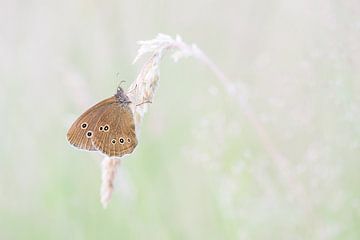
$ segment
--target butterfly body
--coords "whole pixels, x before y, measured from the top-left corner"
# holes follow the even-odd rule
[[[131,102],[120,86],[115,95],[100,102],[90,108],[81,115],[71,126],[67,134],[67,138],[70,144],[80,149],[91,151],[98,151],[110,157],[120,157],[126,154],[132,153],[138,143],[136,136],[135,127],[132,110],[129,106]]]

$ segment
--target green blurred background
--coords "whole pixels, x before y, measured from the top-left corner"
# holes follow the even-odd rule
[[[290,1],[273,0],[205,1],[140,1],[84,1],[80,0],[50,1],[34,1],[0,0],[0,103],[1,114],[0,163],[0,239],[282,239],[360,239],[360,94],[360,1],[339,1],[320,0]],[[253,127],[245,117],[233,97],[227,95],[214,75],[202,64],[188,57],[175,64],[165,57],[161,66],[161,80],[155,99],[144,119],[136,151],[122,162],[113,198],[105,211],[99,201],[101,155],[75,150],[66,142],[66,131],[73,120],[90,105],[113,94],[119,82],[116,72],[129,85],[136,76],[141,65],[131,65],[137,50],[136,41],[151,39],[161,32],[171,35],[180,34],[186,42],[198,44],[241,90],[243,95],[237,97],[246,100],[279,152],[284,156],[280,163],[268,154]]]

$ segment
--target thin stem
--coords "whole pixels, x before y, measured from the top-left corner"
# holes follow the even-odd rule
[[[229,79],[221,69],[202,51],[194,45],[191,47],[182,42],[177,42],[172,45],[172,49],[190,52],[193,57],[197,59],[208,67],[213,72],[228,94],[230,96],[238,103],[241,111],[247,120],[255,130],[260,142],[273,161],[279,173],[279,175],[283,184],[289,186],[289,188],[293,189],[293,193],[297,199],[301,201],[303,206],[307,211],[311,211],[311,207],[306,200],[306,192],[303,186],[294,176],[291,172],[291,168],[288,160],[275,145],[270,136],[256,116],[256,115],[245,99],[242,94]]]

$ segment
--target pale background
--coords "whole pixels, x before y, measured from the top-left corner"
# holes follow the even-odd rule
[[[360,78],[360,2],[356,0],[338,1],[322,0],[288,1],[274,0],[204,1],[80,1],[28,1],[0,0],[0,110],[1,115],[0,162],[0,239],[258,239],[360,239]],[[154,38],[159,31],[171,35],[180,34],[185,40],[202,48],[236,84],[240,84],[245,98],[279,153],[284,155],[281,163],[272,158],[261,143],[259,136],[231,97],[227,95],[215,77],[205,66],[190,57],[175,64],[168,57],[162,62],[160,85],[154,102],[144,120],[137,150],[123,161],[113,198],[105,211],[99,201],[101,155],[76,150],[67,144],[66,131],[73,120],[90,105],[113,94],[120,80],[127,80],[128,87],[142,65],[131,65],[137,49],[136,41]]]

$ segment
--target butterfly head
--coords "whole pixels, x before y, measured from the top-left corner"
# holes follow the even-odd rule
[[[129,98],[125,93],[123,89],[119,86],[117,89],[117,91],[115,95],[115,96],[117,100],[120,104],[124,104],[126,105],[131,103],[130,99]]]

